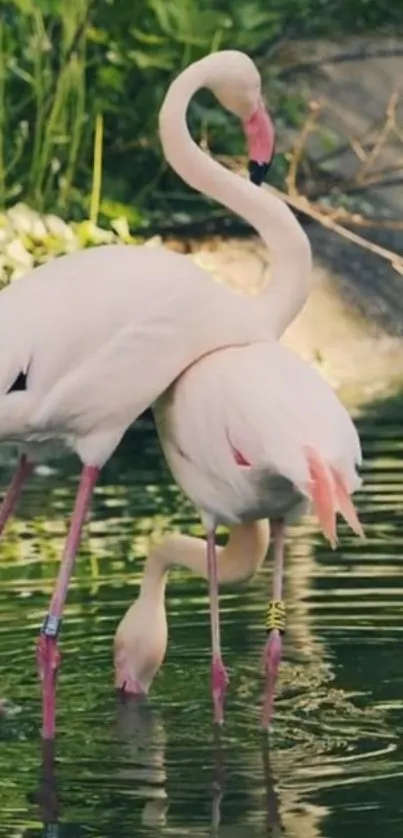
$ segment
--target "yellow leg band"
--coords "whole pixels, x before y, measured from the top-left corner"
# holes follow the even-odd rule
[[[273,600],[269,602],[265,623],[265,626],[268,633],[275,629],[282,633],[284,633],[286,626],[286,606],[284,600]]]

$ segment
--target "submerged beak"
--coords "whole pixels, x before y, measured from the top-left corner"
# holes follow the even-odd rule
[[[249,159],[248,168],[250,180],[255,184],[260,186],[268,172],[274,157],[275,139],[275,130],[270,117],[262,100],[257,109],[249,120],[244,125],[248,148],[248,155]]]

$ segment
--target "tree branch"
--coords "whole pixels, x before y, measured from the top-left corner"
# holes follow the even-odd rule
[[[288,195],[280,190],[272,189],[277,196],[281,198],[293,208],[313,219],[319,223],[324,227],[329,229],[341,236],[341,237],[378,256],[391,263],[392,267],[399,273],[403,275],[403,255],[396,252],[380,246],[358,235],[352,231],[347,229],[335,221],[329,216],[310,203],[309,199],[305,196],[300,195],[296,197]]]

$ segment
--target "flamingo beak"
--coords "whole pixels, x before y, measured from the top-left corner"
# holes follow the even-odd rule
[[[271,165],[272,160],[267,163],[260,164],[255,161],[250,160],[248,163],[249,180],[256,185],[259,186],[263,183]]]
[[[249,119],[244,124],[244,128],[247,142],[249,162],[248,165],[249,177],[252,182],[260,187],[270,168],[274,156],[275,146],[275,131],[274,126],[262,99],[258,107]]]

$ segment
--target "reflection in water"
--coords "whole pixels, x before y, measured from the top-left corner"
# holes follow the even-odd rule
[[[142,810],[141,821],[146,826],[168,825],[167,814],[169,807],[167,787],[169,781],[166,765],[166,755],[167,737],[161,715],[152,706],[147,698],[123,696],[118,697],[118,735],[124,747],[126,763],[124,770],[125,779],[130,778],[132,786],[130,794],[137,796],[140,792],[142,798],[147,798]],[[211,740],[212,781],[205,788],[206,798],[211,797],[211,813],[210,836],[245,835],[243,827],[239,830],[232,824],[228,826],[222,823],[222,809],[225,805],[225,795],[227,779],[226,766],[226,748],[222,729],[214,725]],[[278,795],[276,791],[269,751],[269,738],[265,735],[259,734],[256,738],[256,756],[261,752],[262,781],[265,818],[269,834],[274,837],[283,833],[284,829],[280,816]]]
[[[167,659],[152,689],[152,704],[117,705],[113,690],[112,643],[117,624],[135,596],[151,538],[172,529],[201,534],[195,513],[171,484],[157,450],[153,431],[146,428],[127,437],[116,459],[109,464],[98,490],[67,605],[62,635],[63,666],[60,681],[57,756],[44,752],[39,780],[38,763],[40,703],[33,648],[55,575],[65,535],[65,511],[71,507],[76,481],[76,464],[67,460],[52,471],[39,474],[28,487],[20,509],[0,547],[0,698],[7,699],[5,715],[0,713],[0,838],[41,838],[45,826],[60,838],[180,838],[191,834],[198,838],[265,838],[282,834],[290,838],[337,838],[355,836],[401,838],[403,808],[400,785],[403,772],[403,676],[400,658],[402,582],[401,556],[403,473],[400,426],[384,418],[382,425],[361,424],[365,455],[365,483],[358,502],[368,541],[359,545],[341,524],[341,547],[333,554],[319,536],[312,520],[294,529],[288,541],[286,579],[289,625],[270,752],[264,749],[259,729],[260,661],[270,568],[266,567],[250,584],[224,587],[221,596],[223,646],[231,676],[226,727],[215,741],[211,730],[208,598],[206,583],[179,570],[172,573],[167,598],[170,639]],[[9,465],[1,474],[2,489],[9,477]]]
[[[59,829],[60,803],[57,784],[56,759],[56,746],[54,742],[43,740],[41,744],[40,782],[37,790],[28,796],[28,800],[37,804],[39,818],[43,823],[43,838],[58,838],[59,834]]]
[[[118,699],[117,729],[119,738],[124,746],[124,766],[121,776],[130,781],[129,787],[125,784],[126,794],[135,796],[139,795],[139,783],[141,798],[148,798],[142,810],[141,821],[146,826],[166,825],[166,813],[169,805],[166,789],[166,781],[167,777],[165,765],[166,735],[161,718],[144,697],[135,698],[119,694]]]
[[[262,750],[263,762],[264,782],[266,794],[267,825],[268,829],[268,834],[275,836],[281,834],[284,830],[284,826],[281,819],[279,808],[279,799],[275,789],[275,781],[273,777],[269,753],[269,739],[266,734],[262,734]]]
[[[211,818],[212,836],[219,835],[219,829],[221,822],[221,804],[224,792],[225,776],[225,770],[221,738],[221,729],[215,726],[214,729],[214,744],[213,748],[214,758],[214,770],[212,786],[212,801]]]
[[[141,823],[147,827],[162,827],[167,825],[167,815],[169,804],[167,789],[166,748],[166,732],[161,716],[145,698],[123,697],[119,695],[117,702],[117,734],[122,747],[119,763],[119,777],[124,787],[124,795],[141,800]],[[61,807],[57,776],[56,745],[51,742],[42,742],[39,784],[35,792],[28,795],[28,800],[37,806],[39,819],[43,822],[43,838],[58,838],[63,827],[59,822]],[[213,777],[210,786],[206,785],[205,794],[211,797],[211,811],[210,836],[217,836],[244,835],[244,831],[233,825],[221,827],[221,812],[225,791],[226,774],[225,769],[225,748],[221,730],[215,726],[213,731],[212,744]],[[268,834],[275,838],[284,832],[270,759],[268,736],[260,734],[257,741],[256,754],[261,750],[264,806]],[[76,769],[80,773],[80,763]],[[31,835],[30,831],[24,835]]]

